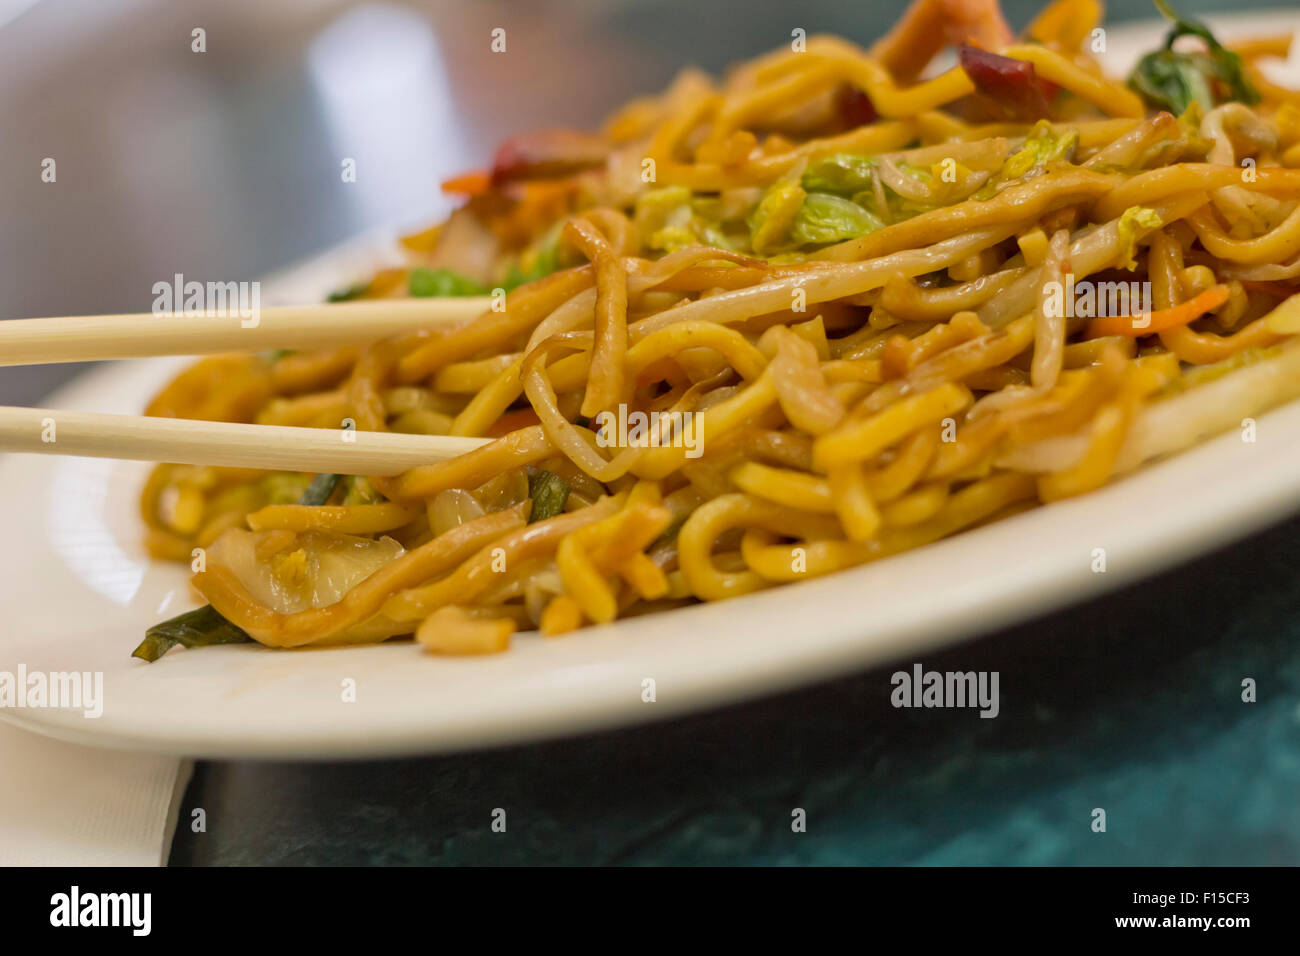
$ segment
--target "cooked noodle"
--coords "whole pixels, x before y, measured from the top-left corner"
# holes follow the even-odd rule
[[[204,359],[181,374],[149,407],[150,414],[219,420],[489,437],[492,443],[459,458],[418,467],[396,478],[343,478],[320,500],[298,503],[311,476],[159,465],[141,501],[153,555],[188,562],[204,548],[195,586],[224,619],[268,646],[368,643],[408,634],[441,654],[501,651],[518,628],[553,635],[694,601],[713,601],[874,561],[1043,502],[1079,495],[1300,394],[1300,96],[1263,79],[1257,61],[1287,54],[1288,37],[1237,45],[1245,85],[1173,115],[1103,73],[1087,47],[1101,11],[1094,0],[1056,0],[1014,44],[993,0],[917,0],[897,28],[867,52],[842,39],[818,36],[735,69],[721,84],[687,71],[664,95],[632,102],[595,135],[553,130],[521,137],[501,148],[491,169],[447,184],[469,200],[444,225],[404,240],[409,265],[380,273],[347,294],[355,299],[497,291],[498,306],[472,322],[359,348]],[[924,79],[931,60],[947,45],[962,46],[959,65]]]

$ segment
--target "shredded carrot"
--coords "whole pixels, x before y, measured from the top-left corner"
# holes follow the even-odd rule
[[[472,196],[484,195],[491,191],[491,182],[489,173],[484,170],[477,170],[461,174],[443,182],[441,188],[444,193]]]
[[[1217,285],[1190,299],[1170,308],[1154,311],[1146,315],[1108,316],[1094,318],[1087,327],[1086,334],[1088,338],[1115,335],[1142,337],[1186,325],[1226,302],[1229,297],[1228,287]]]

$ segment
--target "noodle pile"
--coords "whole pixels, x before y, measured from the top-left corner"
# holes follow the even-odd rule
[[[509,141],[489,169],[446,184],[468,201],[443,225],[403,240],[408,266],[383,271],[338,297],[494,294],[496,306],[471,322],[360,348],[206,358],[184,372],[153,401],[147,414],[242,422],[493,438],[479,450],[395,476],[331,478],[304,499],[312,476],[161,464],[151,475],[141,501],[152,555],[195,564],[195,584],[222,623],[264,644],[283,647],[374,642],[410,633],[435,652],[501,651],[517,629],[556,635],[638,613],[730,597],[871,562],[1036,505],[1082,494],[1300,394],[1300,96],[1268,81],[1258,61],[1288,54],[1289,38],[1266,38],[1229,49],[1198,39],[1145,65],[1130,85],[1105,77],[1094,54],[1100,7],[1094,0],[1057,0],[1016,41],[991,0],[918,0],[892,32],[867,52],[839,38],[813,37],[734,69],[721,84],[687,70],[662,95],[629,103],[595,135],[552,129]],[[932,59],[950,44],[960,48],[958,66],[923,79]],[[601,421],[626,422],[621,443],[606,442]]]

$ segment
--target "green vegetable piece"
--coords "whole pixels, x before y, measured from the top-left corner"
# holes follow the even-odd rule
[[[669,226],[657,231],[650,236],[648,243],[652,248],[671,253],[702,244],[695,233],[690,229],[685,227]]]
[[[409,279],[409,290],[411,295],[417,297],[454,297],[486,295],[488,290],[476,281],[444,268],[417,267],[411,271]]]
[[[1158,51],[1144,55],[1129,80],[1129,85],[1153,106],[1178,113],[1194,103],[1205,109],[1214,108],[1215,98],[1206,75],[1194,54],[1168,51]]]
[[[1008,158],[999,174],[1000,179],[1007,180],[1020,178],[1036,167],[1052,162],[1064,161],[1072,158],[1078,143],[1078,131],[1070,130],[1055,134],[1047,123],[1041,121],[1026,139],[1022,147]]]
[[[340,479],[340,475],[323,473],[316,476],[311,482],[299,500],[297,504],[311,506],[320,506],[325,504],[332,494]]]
[[[347,479],[346,485],[347,489],[342,503],[346,506],[362,505],[383,503],[386,499],[370,482],[365,476],[352,476]]]
[[[347,287],[330,293],[327,297],[327,301],[332,303],[337,302],[350,301],[358,298],[365,294],[370,284],[370,280],[364,280]]]
[[[752,250],[759,255],[770,255],[787,245],[792,228],[806,197],[806,193],[797,183],[787,180],[779,180],[768,187],[751,213],[749,219]]]
[[[829,243],[865,235],[883,227],[884,223],[880,218],[861,206],[847,199],[825,193],[810,193],[805,199],[792,227],[791,234],[794,240],[801,245]]]
[[[299,503],[310,484],[310,479],[305,476],[298,474],[272,473],[262,479],[262,488],[266,495],[268,503],[278,505]]]
[[[1165,225],[1158,213],[1151,209],[1134,205],[1123,212],[1118,223],[1118,230],[1123,255],[1120,264],[1131,272],[1138,267],[1135,257],[1138,240],[1152,231]]]
[[[1129,78],[1129,85],[1154,107],[1168,110],[1176,115],[1181,114],[1194,104],[1206,111],[1223,102],[1238,101],[1248,105],[1256,105],[1261,98],[1246,73],[1240,56],[1222,46],[1207,27],[1199,21],[1178,15],[1165,0],[1156,0],[1156,6],[1172,24],[1162,49],[1148,53],[1141,58]],[[1188,52],[1174,51],[1174,44],[1181,36],[1195,36],[1205,41],[1207,51]]]
[[[154,625],[147,630],[145,638],[132,652],[132,656],[148,662],[155,661],[177,644],[190,648],[247,642],[252,640],[244,631],[224,618],[210,604]]]
[[[649,191],[638,197],[635,203],[634,221],[643,235],[651,235],[669,226],[681,226],[690,218],[691,210],[692,192],[684,186],[671,186]]]
[[[568,483],[554,473],[544,470],[538,470],[529,474],[529,495],[533,502],[528,522],[533,523],[554,517],[562,513],[570,491]]]
[[[997,174],[971,196],[974,200],[982,201],[996,196],[1001,185],[1020,179],[1049,162],[1072,161],[1078,144],[1078,132],[1073,130],[1054,132],[1050,124],[1045,121],[1039,121],[1027,136],[1022,146],[1008,157]]]
[[[831,193],[847,197],[872,188],[872,171],[878,164],[878,158],[853,154],[835,154],[811,163],[803,174],[801,185],[807,192]]]
[[[545,277],[557,271],[559,267],[559,239],[564,224],[562,220],[550,228],[537,243],[534,248],[525,252],[519,263],[512,265],[502,287],[508,292],[518,287]]]

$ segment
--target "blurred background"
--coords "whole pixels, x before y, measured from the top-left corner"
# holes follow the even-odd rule
[[[906,5],[902,0],[523,0],[389,0],[351,3],[332,0],[0,0],[0,318],[147,310],[153,283],[179,272],[204,280],[252,280],[370,228],[421,224],[449,209],[438,183],[449,175],[485,163],[497,143],[512,132],[542,125],[596,126],[607,112],[632,96],[660,89],[687,63],[714,71],[788,41],[792,28],[836,32],[866,44],[887,29]],[[80,370],[75,366],[0,370],[0,404],[32,404]],[[1005,0],[1003,7],[1013,28],[1023,27],[1041,5],[1037,0]],[[1110,21],[1156,15],[1150,3],[1111,3]],[[490,51],[491,30],[506,29],[506,53]],[[1181,0],[1184,13],[1210,9],[1215,0]],[[342,182],[343,159],[356,160],[357,182]],[[55,159],[56,182],[41,182],[42,161]],[[195,28],[204,30],[205,53],[193,52]]]

